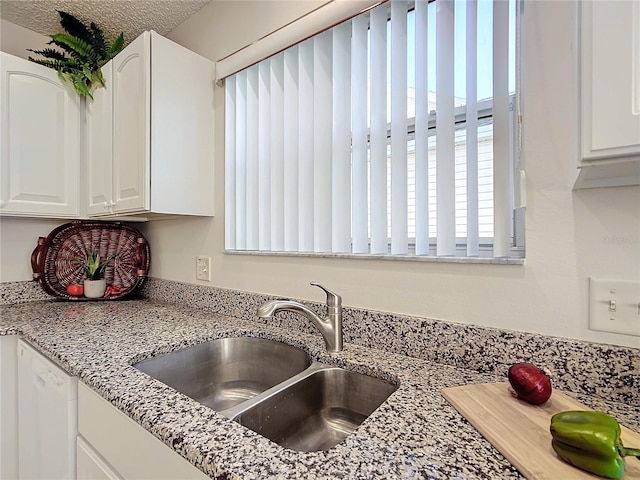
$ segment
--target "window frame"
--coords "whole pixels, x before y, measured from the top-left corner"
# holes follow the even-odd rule
[[[300,251],[280,251],[238,250],[225,248],[225,253],[236,254],[279,255],[290,256],[311,256],[357,258],[391,258],[411,261],[412,260],[450,261],[454,262],[522,264],[525,253],[525,247],[524,208],[514,206],[515,198],[520,193],[515,191],[518,186],[515,176],[522,164],[522,159],[517,157],[521,151],[519,146],[522,124],[519,110],[521,91],[521,86],[516,76],[516,92],[509,95],[509,116],[511,140],[510,156],[511,182],[510,189],[512,198],[511,243],[511,256],[502,258],[492,256],[494,237],[484,237],[480,239],[480,253],[478,257],[471,257],[465,256],[467,242],[465,237],[456,237],[456,247],[457,255],[453,257],[436,257],[436,238],[429,236],[429,253],[425,255],[415,255],[415,237],[409,239],[409,254],[395,255],[389,254],[316,252]],[[493,118],[492,98],[478,101],[478,120]],[[466,124],[466,105],[455,108],[455,126]],[[407,144],[411,141],[415,132],[415,117],[407,117]],[[428,117],[428,129],[436,131],[436,118],[435,111],[430,111]],[[521,52],[516,44],[516,71],[520,72]],[[387,143],[391,138],[391,124],[387,122]],[[368,151],[370,144],[370,130],[367,134]],[[515,1],[516,9],[520,9],[518,0]],[[516,23],[521,22],[516,11]],[[391,239],[387,238],[387,243],[390,249]],[[372,239],[369,237],[369,253]],[[407,14],[414,8],[409,6]]]

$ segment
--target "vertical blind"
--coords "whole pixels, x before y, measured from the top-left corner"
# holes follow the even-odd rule
[[[510,257],[514,239],[513,187],[515,39],[514,0],[489,2],[440,0],[392,0],[226,78],[225,157],[225,249],[247,251],[391,255],[479,256]]]

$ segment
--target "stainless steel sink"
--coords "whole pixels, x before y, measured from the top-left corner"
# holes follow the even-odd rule
[[[214,340],[139,362],[133,366],[195,400],[217,411],[223,411],[241,403],[257,395],[305,370],[312,363],[306,353],[300,349],[277,341],[250,337],[216,339]]]
[[[215,340],[136,363],[134,367],[182,393],[284,447],[300,451],[328,450],[342,441],[351,433],[396,390],[397,386],[383,380],[313,361],[300,349],[277,341],[248,337],[216,339]]]
[[[280,445],[298,451],[310,451],[327,450],[338,444],[356,429],[377,408],[396,390],[397,386],[383,380],[335,367],[319,366],[317,371],[277,391],[236,415],[233,420]]]

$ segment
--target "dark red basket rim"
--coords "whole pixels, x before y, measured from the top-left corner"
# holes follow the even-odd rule
[[[148,243],[143,234],[135,228],[118,222],[111,222],[76,220],[53,229],[47,237],[39,237],[37,245],[32,254],[31,259],[34,280],[38,281],[45,292],[58,298],[77,301],[88,300],[110,300],[123,298],[130,295],[142,284],[148,273],[150,265],[150,251]],[[109,289],[105,296],[97,299],[90,299],[83,296],[72,296],[66,293],[67,286],[73,284],[82,284],[87,275],[77,259],[85,259],[88,253],[95,251],[100,254],[101,258],[114,258],[106,267],[103,277],[107,280]]]

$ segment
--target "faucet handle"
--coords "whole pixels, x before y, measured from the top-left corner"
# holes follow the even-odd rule
[[[340,307],[342,299],[341,296],[329,290],[319,283],[317,282],[310,282],[310,285],[319,287],[326,293],[327,299],[327,307]]]

